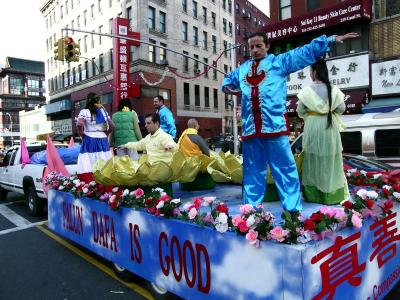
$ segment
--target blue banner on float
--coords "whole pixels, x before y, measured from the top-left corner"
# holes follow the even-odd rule
[[[156,217],[145,212],[124,208],[114,211],[110,210],[106,203],[86,198],[75,198],[72,194],[51,190],[48,197],[49,227],[59,234],[83,246],[97,254],[120,265],[146,279],[155,283],[184,298],[197,299],[319,299],[366,299],[381,299],[394,287],[400,276],[400,259],[396,252],[399,244],[397,206],[393,214],[380,221],[367,220],[360,231],[346,229],[340,232],[341,236],[332,241],[328,239],[303,245],[285,245],[268,241],[261,243],[260,248],[256,248],[248,243],[245,238],[234,233],[228,232],[223,234],[206,227],[202,227],[177,220]]]

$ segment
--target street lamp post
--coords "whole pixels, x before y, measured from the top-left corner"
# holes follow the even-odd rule
[[[11,144],[12,148],[14,146],[13,139],[13,123],[11,114],[7,112],[6,115],[8,115],[10,119],[10,123],[11,139]]]

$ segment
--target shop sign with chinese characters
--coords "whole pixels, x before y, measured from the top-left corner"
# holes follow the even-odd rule
[[[396,94],[400,93],[400,59],[396,60],[393,60],[377,63],[372,64],[371,70],[372,74],[372,95],[377,95]]]
[[[330,81],[331,83],[341,89],[345,89],[365,87],[369,86],[369,61],[368,54],[363,54],[361,55],[353,56],[340,59],[335,59],[327,61]],[[297,72],[290,74],[287,79],[287,95],[296,95],[306,87],[312,84],[312,80],[310,76],[310,66]]]

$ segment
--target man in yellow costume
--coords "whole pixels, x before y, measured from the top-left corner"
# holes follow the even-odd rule
[[[141,140],[136,142],[130,142],[119,147],[126,148],[130,150],[143,151],[145,150],[148,156],[148,160],[151,164],[158,161],[162,161],[168,163],[170,163],[172,159],[173,153],[178,150],[177,144],[173,140],[172,136],[164,132],[160,127],[160,119],[159,114],[155,113],[150,113],[145,116],[145,127],[149,134]]]
[[[183,132],[178,142],[179,150],[187,157],[198,156],[202,154],[202,153],[208,156],[210,155],[210,151],[206,143],[202,137],[198,134],[199,124],[197,120],[193,118],[190,118],[187,123],[188,128]]]

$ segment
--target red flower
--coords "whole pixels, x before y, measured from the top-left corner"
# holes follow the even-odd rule
[[[384,207],[383,208],[386,213],[388,213],[394,205],[393,206],[393,201],[387,200],[389,201],[384,201],[383,203]]]
[[[313,213],[310,218],[310,220],[314,221],[315,222],[321,221],[323,217],[323,214],[319,213]]]
[[[227,204],[221,203],[219,203],[216,207],[216,211],[221,212],[219,213],[224,213],[228,214],[229,209],[228,208],[226,205]]]
[[[342,203],[342,206],[347,209],[350,209],[353,205],[353,203],[349,201],[344,201],[346,202]]]
[[[372,209],[373,205],[374,207],[375,202],[373,200],[369,199],[365,201],[365,205],[366,205],[368,209]]]
[[[392,185],[393,190],[397,191],[395,192],[400,192],[400,182],[398,182]]]
[[[203,198],[205,197],[196,197],[198,198],[194,198],[193,203],[194,203],[194,207],[197,209],[199,209],[203,201]]]
[[[145,205],[150,205],[148,204],[152,203],[153,199],[154,201],[153,197],[150,197],[145,200]]]
[[[160,201],[164,201],[164,202],[168,201],[172,199],[169,195],[166,194],[162,195],[160,198],[159,196],[158,202]]]
[[[245,233],[247,232],[249,228],[248,227],[245,220],[241,220],[238,225],[237,227],[239,228],[240,232]]]
[[[305,219],[304,225],[304,229],[307,230],[315,230],[316,226],[316,225],[311,219],[307,219],[306,221]]]

